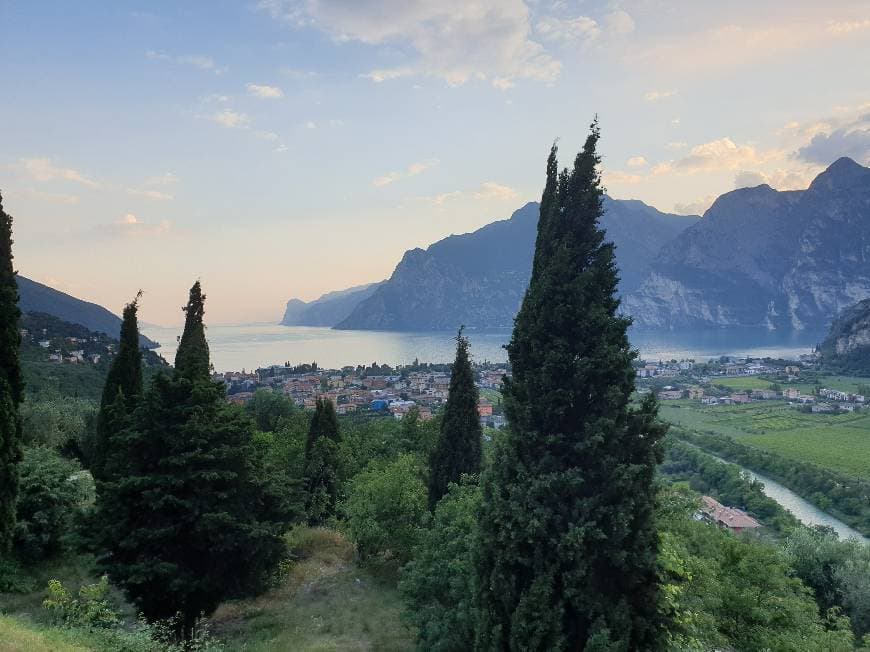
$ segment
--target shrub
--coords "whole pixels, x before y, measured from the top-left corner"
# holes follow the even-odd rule
[[[396,460],[386,463],[374,463],[351,480],[347,500],[343,506],[347,515],[347,532],[356,545],[360,558],[364,560],[376,557],[395,560],[401,563],[408,561],[419,536],[423,517],[426,512],[427,494],[426,486],[421,478],[422,471],[416,456],[402,453]]]
[[[81,586],[78,593],[78,597],[74,598],[69,590],[57,579],[49,580],[46,598],[43,602],[43,607],[53,614],[54,623],[69,626],[80,626],[107,629],[116,626],[120,620],[118,613],[111,607],[107,598],[109,590],[108,578],[104,575],[97,583]]]
[[[93,480],[88,472],[83,471],[77,462],[63,458],[55,450],[45,447],[25,448],[20,470],[21,480],[17,512],[17,523],[15,537],[15,547],[20,556],[27,561],[37,561],[59,553],[67,548],[76,518],[86,504],[93,500]]]

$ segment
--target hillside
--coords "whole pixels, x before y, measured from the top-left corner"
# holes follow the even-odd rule
[[[819,348],[824,366],[832,371],[870,377],[870,299],[866,299],[846,309],[834,320],[828,336]]]
[[[326,326],[331,327],[347,318],[358,304],[373,294],[381,283],[371,283],[328,293],[311,302],[305,302],[296,298],[290,299],[287,303],[281,324],[287,326]]]
[[[22,276],[18,274],[17,279],[20,297],[19,306],[22,312],[44,313],[55,316],[63,321],[83,326],[92,331],[103,333],[113,338],[117,338],[120,332],[121,318],[100,305],[82,300]],[[148,348],[155,348],[158,344],[141,335],[140,340],[141,345]]]
[[[639,289],[627,296],[624,306],[639,326],[670,329],[706,327],[765,327],[772,330],[823,329],[841,310],[870,295],[870,170],[842,157],[816,178],[807,190],[779,192],[766,185],[736,190],[718,198],[700,221],[663,247]]]
[[[491,223],[472,233],[450,236],[426,248],[407,251],[390,278],[359,304],[347,318],[335,327],[342,329],[375,329],[408,331],[453,329],[462,324],[477,328],[510,327],[528,283],[537,228],[539,204],[532,202],[517,210],[509,219]],[[634,290],[648,271],[650,262],[660,247],[694,224],[697,218],[665,214],[641,202],[606,199],[602,223],[616,247],[616,258],[621,271],[620,291],[624,293]]]

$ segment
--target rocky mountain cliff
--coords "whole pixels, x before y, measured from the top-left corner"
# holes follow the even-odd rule
[[[825,367],[839,373],[870,376],[870,299],[866,299],[846,309],[834,320],[828,336],[821,346],[820,351]]]
[[[538,203],[529,203],[514,213],[510,219],[492,223],[472,233],[450,236],[424,249],[407,251],[390,278],[357,306],[350,315],[335,327],[342,329],[423,330],[455,329],[462,324],[471,327],[486,328],[511,326],[529,280],[539,212]],[[626,293],[636,289],[649,271],[649,264],[661,246],[695,223],[698,218],[665,214],[639,201],[625,201],[606,198],[603,225],[616,247],[616,255],[621,274],[620,291]]]
[[[823,328],[840,310],[870,296],[870,170],[845,157],[832,164],[803,191],[778,192],[766,185],[736,190],[718,198],[701,220],[662,248],[640,288],[628,294],[623,306],[639,326],[660,328],[679,328],[761,326],[771,329]]]
[[[332,327],[347,318],[358,304],[372,295],[381,283],[372,283],[332,292],[325,294],[313,301],[307,302],[294,298],[287,302],[284,315],[280,324],[287,326],[323,326]]]

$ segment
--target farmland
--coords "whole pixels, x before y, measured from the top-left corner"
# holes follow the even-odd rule
[[[744,444],[766,450],[794,460],[811,463],[844,474],[870,480],[870,416],[869,412],[837,414],[810,414],[802,412],[779,401],[771,401],[729,406],[704,406],[695,401],[675,401],[661,404],[661,415],[666,420],[690,430],[713,433],[734,438]]]

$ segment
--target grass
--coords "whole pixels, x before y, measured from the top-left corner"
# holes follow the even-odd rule
[[[96,648],[72,642],[69,634],[62,630],[51,628],[41,627],[34,624],[21,621],[8,616],[0,615],[0,652],[83,652],[96,649]]]
[[[354,547],[337,532],[324,529],[297,528],[288,535],[288,541],[298,560],[292,564],[280,585],[255,599],[233,602],[221,606],[212,619],[212,633],[225,643],[227,652],[241,651],[250,652],[280,651],[309,652],[373,650],[391,652],[414,650],[415,633],[400,620],[402,604],[395,587],[395,579],[354,564]]]
[[[729,406],[704,406],[695,401],[676,401],[662,403],[660,413],[664,419],[692,430],[711,432],[732,437],[745,444],[774,452],[787,458],[815,464],[832,470],[870,480],[870,417],[867,413],[821,414],[808,414],[795,409],[780,401],[768,401]]]
[[[753,376],[741,376],[739,377],[717,377],[711,378],[711,384],[726,387],[730,389],[739,390],[770,389],[771,381],[761,378]]]

